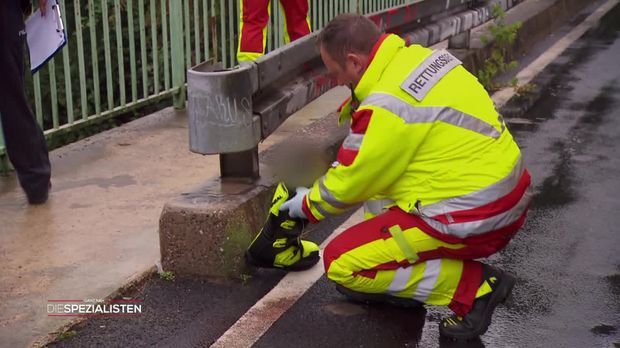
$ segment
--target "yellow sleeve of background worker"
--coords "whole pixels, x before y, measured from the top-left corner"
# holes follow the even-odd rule
[[[384,192],[395,181],[401,177],[411,163],[413,156],[430,128],[432,124],[406,124],[402,118],[384,109],[370,105],[365,105],[352,115],[350,132],[339,149],[337,160],[338,164],[329,170],[313,184],[303,203],[303,210],[309,220],[315,222],[323,219],[328,216],[339,214],[352,207]]]

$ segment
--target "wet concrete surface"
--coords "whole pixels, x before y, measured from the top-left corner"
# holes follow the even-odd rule
[[[489,258],[487,262],[517,274],[518,282],[514,290],[512,303],[497,308],[490,330],[479,339],[467,342],[455,342],[439,338],[437,324],[449,310],[431,307],[415,310],[384,306],[368,306],[347,303],[323,277],[257,341],[257,347],[620,347],[620,238],[618,234],[620,203],[620,140],[620,7],[605,16],[604,24],[575,43],[539,77],[537,82],[549,85],[542,98],[523,118],[531,122],[509,125],[523,151],[527,165],[532,175],[536,194],[527,224],[504,251]],[[66,347],[83,347],[114,342],[111,346],[188,346],[197,343],[191,337],[200,337],[199,343],[209,345],[278,279],[273,273],[260,271],[250,279],[245,290],[236,285],[227,285],[230,293],[224,296],[216,284],[150,282],[141,293],[147,307],[157,312],[155,316],[142,322],[120,318],[94,319],[76,330],[76,337],[53,346]],[[335,226],[322,226],[312,236],[329,233]],[[203,297],[186,294],[195,291],[203,293]],[[149,342],[135,337],[153,337]],[[190,299],[176,301],[184,296]]]

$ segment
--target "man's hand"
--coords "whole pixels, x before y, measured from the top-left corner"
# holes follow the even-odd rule
[[[46,7],[47,0],[38,0],[39,9],[40,9],[42,17],[46,15],[47,8]]]
[[[299,218],[308,219],[304,213],[302,208],[303,202],[307,193],[310,189],[303,187],[296,187],[296,195],[281,205],[279,209],[281,211],[288,211],[289,216],[292,218]]]

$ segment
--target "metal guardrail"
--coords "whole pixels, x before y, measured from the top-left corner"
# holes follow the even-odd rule
[[[74,0],[60,2],[69,41],[59,54],[31,78],[27,73],[27,91],[33,103],[37,120],[44,130],[48,140],[67,133],[76,134],[75,138],[81,137],[82,128],[129,112],[140,107],[170,99],[176,107],[184,107],[185,71],[198,63],[212,58],[227,67],[235,67],[239,16],[239,0]],[[319,29],[340,12],[368,13],[407,3],[419,2],[424,0],[310,0],[310,16],[313,29]],[[284,45],[284,17],[280,10],[278,1],[271,1],[271,16],[267,40],[267,49],[272,50]],[[0,138],[0,171],[7,169],[4,142]]]
[[[198,154],[220,154],[220,174],[223,179],[240,179],[253,180],[259,176],[258,153],[258,143],[267,137],[292,114],[333,87],[337,82],[329,77],[316,49],[315,44],[317,31],[292,43],[271,52],[252,63],[231,69],[224,69],[222,65],[209,61],[195,66],[187,71],[188,89],[188,113],[190,125],[190,150]],[[431,45],[468,31],[490,19],[492,4],[498,1],[476,5],[474,1],[427,0],[392,8],[368,16],[385,31],[398,33],[410,43]],[[500,0],[500,5],[505,9],[513,6],[517,1],[511,0]]]

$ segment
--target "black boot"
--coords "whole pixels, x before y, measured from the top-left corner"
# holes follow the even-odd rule
[[[395,306],[407,308],[414,308],[419,307],[423,305],[423,303],[413,299],[408,298],[404,298],[393,296],[387,294],[369,293],[364,293],[352,290],[345,287],[339,284],[336,285],[336,290],[345,296],[349,301],[367,304],[383,303],[387,303]]]
[[[515,277],[509,273],[487,265],[483,265],[483,282],[487,281],[492,288],[492,292],[476,299],[469,313],[463,317],[455,315],[443,319],[439,327],[440,335],[447,337],[464,340],[472,339],[485,333],[490,325],[493,312],[497,306],[508,298],[516,281]]]
[[[290,197],[284,184],[280,183],[276,189],[272,202],[268,218],[262,229],[252,242],[245,254],[246,262],[257,267],[278,268],[290,271],[299,271],[308,269],[315,265],[320,259],[318,245],[313,242],[301,239],[301,233],[306,222],[301,219],[291,219],[287,212],[279,211],[279,207]]]

